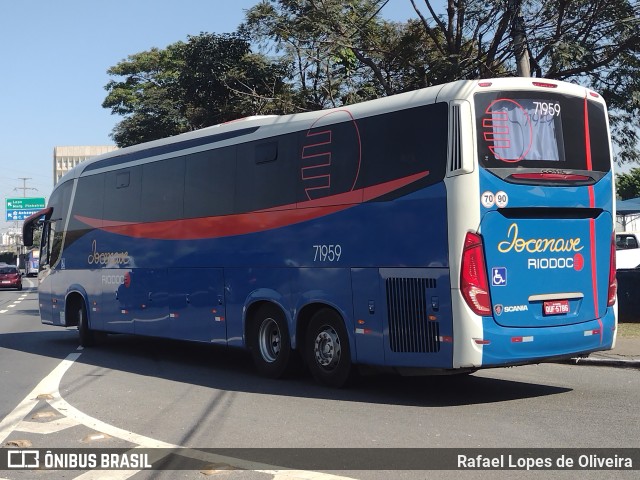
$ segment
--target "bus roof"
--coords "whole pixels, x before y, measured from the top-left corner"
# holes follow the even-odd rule
[[[514,90],[547,88],[559,93],[580,96],[586,96],[588,91],[584,87],[560,81],[531,78],[497,78],[482,80],[462,80],[336,108],[288,115],[279,115],[251,116],[178,135],[135,145],[103,154],[76,166],[63,177],[59,183],[77,177],[125,167],[133,164],[173,157],[177,155],[184,155],[210,149],[268,137],[307,128],[311,122],[337,111],[347,111],[354,119],[363,118],[385,112],[443,101],[462,100],[470,98],[478,91],[489,90]],[[603,101],[596,93],[591,92],[593,99]],[[335,121],[341,121],[337,115]]]

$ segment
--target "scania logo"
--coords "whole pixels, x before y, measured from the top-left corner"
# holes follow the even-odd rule
[[[512,306],[504,306],[503,310],[505,313],[516,312],[528,311],[528,306],[526,305],[516,305]]]

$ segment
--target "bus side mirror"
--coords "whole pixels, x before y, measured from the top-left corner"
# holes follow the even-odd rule
[[[33,245],[34,230],[39,226],[41,220],[47,221],[51,216],[53,209],[52,207],[48,207],[35,213],[24,220],[22,232],[23,245],[29,247]]]

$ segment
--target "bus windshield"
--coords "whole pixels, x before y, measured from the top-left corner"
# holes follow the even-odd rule
[[[488,169],[503,168],[545,168],[598,171],[605,172],[610,170],[610,161],[606,119],[604,107],[598,103],[555,93],[522,91],[476,93],[475,100],[478,156],[480,165]]]

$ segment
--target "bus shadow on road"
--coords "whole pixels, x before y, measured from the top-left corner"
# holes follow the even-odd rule
[[[87,366],[120,371],[224,391],[232,391],[296,397],[395,405],[438,407],[491,403],[561,394],[572,390],[568,388],[509,379],[505,369],[492,370],[500,374],[492,376],[492,371],[470,375],[404,377],[393,374],[376,374],[356,375],[349,387],[341,389],[333,389],[317,384],[303,368],[284,379],[267,379],[258,374],[248,353],[241,350],[209,345],[122,335],[111,335],[98,345],[84,351],[78,362]]]

